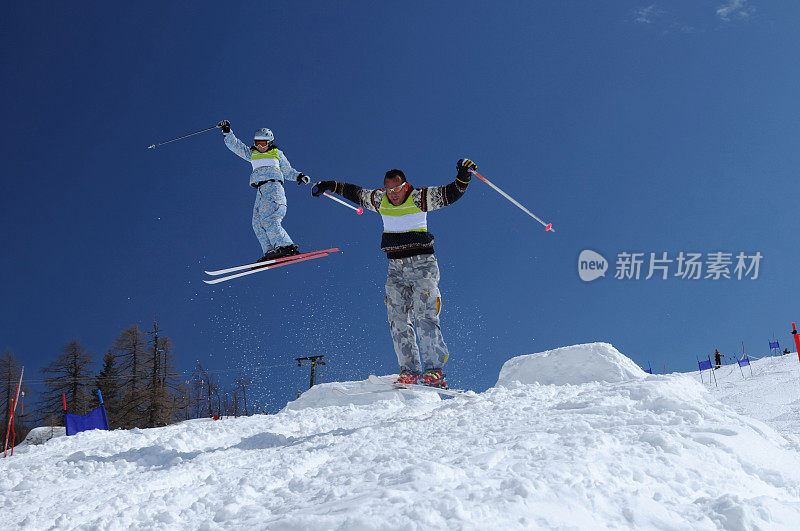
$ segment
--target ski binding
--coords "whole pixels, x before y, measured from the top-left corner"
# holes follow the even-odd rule
[[[443,395],[458,397],[463,397],[471,399],[477,399],[478,395],[471,391],[460,389],[454,389],[434,387],[418,384],[405,384],[397,383],[389,379],[372,374],[368,379],[370,383],[378,385],[389,386],[399,390],[418,390],[437,393]]]

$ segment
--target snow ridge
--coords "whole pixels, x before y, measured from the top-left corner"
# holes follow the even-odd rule
[[[694,529],[796,527],[800,524],[800,454],[796,445],[759,420],[743,416],[713,397],[699,382],[685,375],[626,377],[612,382],[592,381],[576,384],[522,383],[530,369],[519,359],[517,377],[506,371],[505,383],[480,394],[479,400],[432,400],[408,391],[359,395],[360,404],[325,405],[324,395],[342,397],[331,383],[315,391],[317,397],[273,415],[215,421],[198,420],[164,428],[121,432],[89,432],[22,448],[16,457],[0,462],[0,509],[19,528],[130,527],[212,529],[357,529],[690,528]],[[603,345],[568,347],[565,355],[597,359],[600,350],[606,366],[620,360]],[[561,364],[552,354],[530,358],[544,374],[558,372],[540,360]],[[349,391],[367,386],[359,382],[344,382]]]

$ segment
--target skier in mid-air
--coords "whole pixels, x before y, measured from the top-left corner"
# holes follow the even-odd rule
[[[470,159],[460,159],[457,163],[457,176],[453,182],[444,186],[414,188],[400,169],[386,171],[383,189],[367,189],[351,184],[334,181],[317,182],[311,192],[317,198],[325,192],[333,192],[358,205],[381,214],[384,226],[381,245],[389,260],[385,299],[392,338],[400,369],[399,384],[419,384],[443,388],[447,387],[442,368],[450,355],[441,333],[439,317],[441,298],[438,286],[440,274],[433,247],[434,237],[427,229],[427,212],[442,208],[453,203],[465,193],[476,165]],[[413,324],[416,318],[416,336]]]
[[[263,255],[258,262],[299,254],[298,248],[281,224],[287,210],[287,203],[283,183],[287,180],[296,180],[298,185],[311,182],[308,176],[294,169],[283,153],[274,143],[274,136],[271,130],[262,127],[255,132],[253,146],[248,147],[233,134],[229,120],[222,120],[218,125],[222,130],[226,146],[238,156],[250,162],[252,166],[250,184],[257,192],[253,213],[252,226],[262,248]]]

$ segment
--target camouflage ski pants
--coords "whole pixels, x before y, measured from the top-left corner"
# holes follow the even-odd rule
[[[293,243],[290,237],[281,224],[287,210],[285,193],[282,184],[275,182],[267,182],[258,187],[253,213],[252,226],[264,253],[281,246],[291,245]]]
[[[386,289],[386,302],[391,333],[400,368],[419,373],[421,364],[423,370],[442,368],[449,355],[441,333],[439,318],[441,299],[438,284],[440,275],[436,258],[432,255],[419,255],[406,259],[389,261]],[[416,335],[413,321],[416,320]],[[417,344],[417,335],[419,339],[419,348]]]

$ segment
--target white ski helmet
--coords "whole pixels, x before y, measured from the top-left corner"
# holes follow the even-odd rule
[[[267,128],[261,128],[255,131],[254,140],[266,140],[271,143],[274,139],[274,136],[271,130]]]

